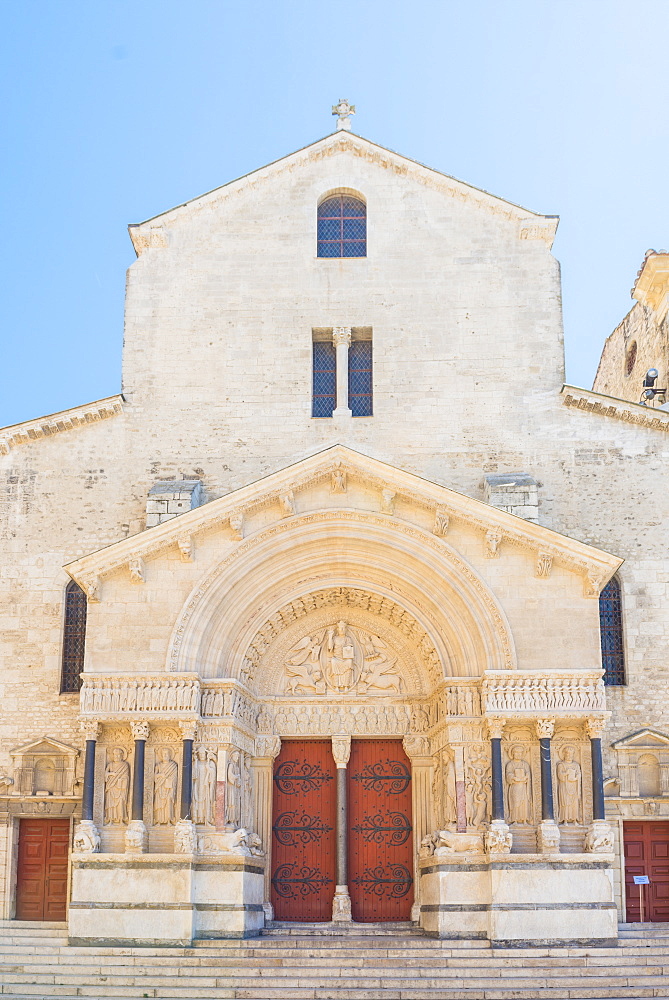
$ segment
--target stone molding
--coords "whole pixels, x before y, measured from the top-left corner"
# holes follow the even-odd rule
[[[123,409],[124,397],[120,394],[43,417],[13,425],[0,430],[0,455],[7,455],[15,447],[66,431],[92,424],[122,413]]]
[[[277,528],[286,529],[308,517],[372,518],[365,510],[335,509],[303,511],[304,516],[254,532],[248,522],[255,511],[270,506],[276,507],[278,522],[286,515],[282,499],[289,490],[295,496],[299,491],[327,480],[346,483],[351,476],[378,491],[391,490],[405,501],[404,516],[386,515],[382,523],[393,523],[397,530],[404,531],[413,527],[425,538],[427,534],[412,521],[405,502],[431,512],[437,534],[431,533],[432,543],[444,546],[449,559],[464,563],[442,539],[449,520],[458,520],[482,532],[489,550],[493,539],[495,555],[501,541],[496,536],[501,532],[505,546],[514,545],[530,551],[535,562],[540,556],[551,557],[553,565],[558,562],[580,575],[606,582],[621,565],[621,559],[527,520],[520,526],[516,517],[482,502],[424,480],[412,474],[364,456],[342,445],[336,445],[326,451],[278,472],[144,532],[134,535],[67,565],[67,572],[90,593],[96,582],[127,564],[134,558],[145,559],[178,543],[185,533],[192,535],[218,525],[230,525],[234,541],[252,545]],[[239,544],[236,551],[247,551]]]
[[[570,386],[565,384],[562,389],[563,404],[568,407],[577,409],[584,412],[593,413],[625,422],[637,426],[659,431],[665,433],[669,433],[669,412],[656,409],[595,392]]]
[[[600,669],[541,673],[533,671],[518,671],[508,672],[486,671],[482,683],[482,699],[484,713],[496,714],[501,712],[513,715],[528,713],[549,712],[557,717],[588,714],[594,710],[606,711],[605,691]]]

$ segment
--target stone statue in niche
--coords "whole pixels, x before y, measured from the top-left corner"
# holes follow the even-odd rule
[[[557,765],[556,770],[558,798],[558,822],[565,825],[574,824],[579,824],[581,820],[581,796],[582,778],[580,764],[575,760],[576,752],[573,746],[565,745],[559,752],[560,760]]]
[[[172,751],[168,748],[159,748],[156,752],[156,762],[154,766],[153,821],[155,825],[166,825],[175,823],[175,810],[178,776],[178,766],[173,757]]]
[[[457,820],[455,765],[452,755],[444,751],[438,758],[438,764],[435,769],[432,788],[435,818],[439,826],[445,826],[454,825]]]
[[[401,693],[402,680],[396,666],[396,659],[385,642],[377,636],[340,620],[315,635],[304,636],[289,652],[284,662],[285,682],[285,693],[292,694]]]
[[[478,829],[485,822],[487,817],[490,788],[490,767],[481,747],[474,747],[469,762],[469,767],[466,785],[466,800],[467,822],[469,826]]]
[[[121,747],[113,747],[110,751],[110,759],[105,770],[104,824],[125,824],[128,820],[128,798],[130,783],[130,766],[126,759],[126,752]]]
[[[531,771],[529,763],[525,759],[526,749],[520,744],[514,744],[510,749],[505,771],[508,819],[510,823],[527,824],[532,824],[532,804]]]
[[[204,825],[215,825],[216,778],[216,769],[215,752],[201,746],[195,751],[193,769],[192,819],[194,823]]]
[[[227,767],[226,778],[225,821],[226,827],[239,828],[241,824],[242,775],[239,751],[233,750],[229,756]]]

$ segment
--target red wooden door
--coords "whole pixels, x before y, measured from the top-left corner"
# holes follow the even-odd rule
[[[330,740],[298,741],[285,740],[275,763],[273,792],[272,860],[271,897],[276,920],[299,921],[331,921],[335,885],[336,831],[336,791],[335,766]]]
[[[669,822],[652,821],[642,822],[631,821],[623,824],[624,836],[625,874],[627,913],[626,918],[628,922],[640,922],[640,887],[634,884],[634,875],[647,875],[651,884],[643,886],[644,902],[644,921],[669,921]]]
[[[348,846],[348,880],[353,920],[361,922],[409,920],[413,901],[413,860],[411,767],[400,740],[353,740],[348,768],[348,805],[349,823]]]
[[[66,819],[20,819],[19,835],[16,918],[26,920],[44,920],[61,921],[66,919],[67,885],[67,874],[70,832],[70,822]]]

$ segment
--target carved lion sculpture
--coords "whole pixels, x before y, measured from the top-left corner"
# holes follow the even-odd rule
[[[420,855],[424,857],[433,855],[437,857],[457,853],[481,853],[483,849],[482,835],[477,833],[461,833],[448,830],[439,830],[424,838],[421,844]]]
[[[89,820],[82,820],[76,825],[74,834],[73,847],[74,853],[99,853],[101,841],[98,831],[94,823]]]
[[[589,853],[613,853],[614,849],[614,843],[613,832],[609,824],[604,821],[594,821],[587,833],[585,843],[585,850]]]

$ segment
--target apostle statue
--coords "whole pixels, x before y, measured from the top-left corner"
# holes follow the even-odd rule
[[[178,778],[178,766],[173,757],[172,751],[168,748],[159,748],[156,753],[156,763],[154,767],[153,819],[154,825],[166,825],[175,823],[175,808]]]
[[[581,815],[581,767],[575,759],[575,748],[568,745],[562,748],[559,753],[560,760],[556,768],[558,799],[558,822],[567,825],[580,823]]]
[[[235,829],[241,827],[242,772],[241,774],[240,752],[234,749],[229,756],[227,767],[226,779],[225,824]]]
[[[505,770],[508,818],[510,823],[527,824],[532,823],[532,808],[531,771],[529,763],[525,759],[525,749],[521,744],[516,744],[511,747]]]
[[[213,826],[215,822],[216,784],[216,763],[211,751],[201,745],[196,751],[194,756],[193,779],[192,817],[194,823]]]
[[[113,747],[110,752],[110,760],[106,767],[105,774],[104,819],[105,824],[125,824],[128,820],[128,796],[130,784],[130,766],[125,757],[125,751],[119,747]]]

